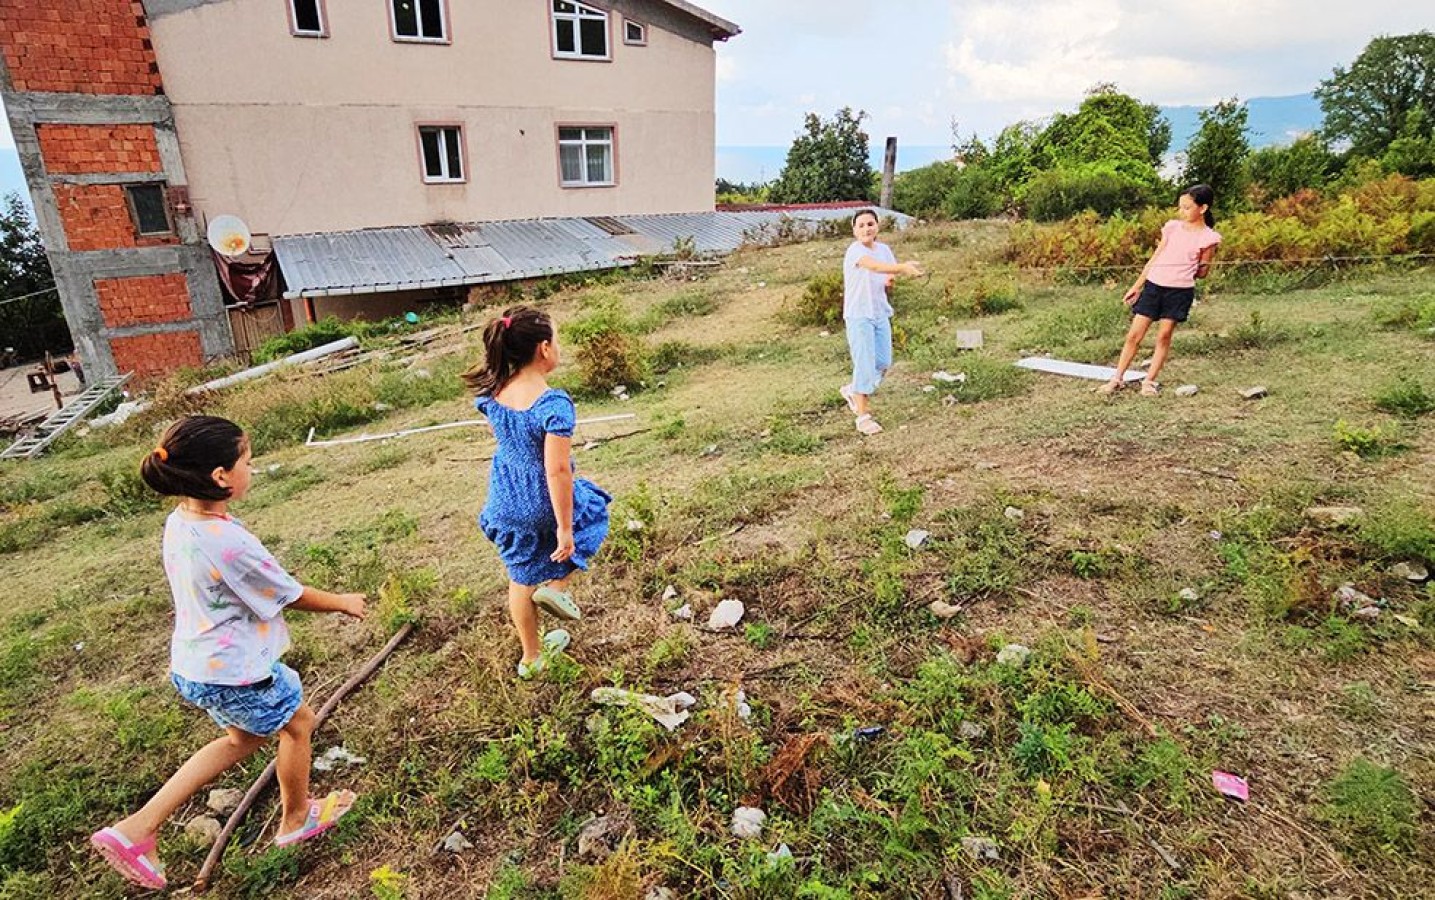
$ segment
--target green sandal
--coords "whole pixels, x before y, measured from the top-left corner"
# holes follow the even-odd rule
[[[581,612],[574,602],[570,594],[545,585],[538,588],[533,595],[533,601],[536,606],[549,614],[561,619],[569,621],[576,621],[581,619]]]
[[[545,670],[550,659],[563,651],[569,646],[571,639],[569,633],[562,629],[555,629],[544,635],[542,642],[543,646],[540,656],[536,659],[527,663],[520,661],[517,665],[517,673],[519,678],[523,680],[530,680]]]

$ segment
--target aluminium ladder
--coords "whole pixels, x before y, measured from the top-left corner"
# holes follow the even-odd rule
[[[85,418],[108,397],[111,392],[117,390],[129,380],[133,373],[127,373],[123,375],[105,377],[97,381],[75,397],[71,401],[41,422],[32,433],[18,438],[0,453],[0,459],[34,458],[39,455],[54,441]]]

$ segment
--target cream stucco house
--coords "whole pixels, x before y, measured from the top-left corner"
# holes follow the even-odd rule
[[[188,176],[190,201],[201,215],[237,214],[257,231],[280,235],[438,222],[705,211],[713,209],[715,42],[736,35],[738,27],[686,2],[659,0],[149,0],[150,29]]]

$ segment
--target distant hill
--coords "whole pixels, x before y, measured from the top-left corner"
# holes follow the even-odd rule
[[[1316,129],[1322,123],[1322,112],[1312,93],[1291,96],[1255,98],[1246,101],[1249,114],[1250,142],[1253,147],[1288,143],[1296,137]],[[717,146],[716,176],[735,182],[745,183],[766,182],[775,179],[782,169],[788,148],[784,146]],[[1183,151],[1199,126],[1198,113],[1205,107],[1193,106],[1162,107],[1162,111],[1172,124],[1171,153]],[[950,157],[950,147],[945,145],[901,145],[899,141],[898,170],[902,171],[923,166]],[[870,161],[874,168],[881,168],[884,146],[881,139],[874,137],[871,143]]]

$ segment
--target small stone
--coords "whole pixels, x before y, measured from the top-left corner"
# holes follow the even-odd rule
[[[908,532],[904,538],[904,542],[910,549],[915,550],[919,549],[927,540],[930,536],[930,532],[919,529],[913,529]]]
[[[819,332],[819,337],[831,337],[831,332],[824,330]]]
[[[1429,573],[1426,567],[1417,561],[1405,561],[1396,564],[1388,570],[1389,574],[1395,577],[1418,583],[1428,579]]]
[[[627,386],[620,384],[613,387],[610,392],[612,396],[616,397],[621,395],[627,393]]]
[[[222,831],[222,826],[215,818],[207,816],[200,816],[188,822],[184,828],[185,833],[199,841],[205,846],[212,846],[218,838]]]
[[[961,606],[952,605],[940,600],[934,600],[926,606],[930,612],[938,618],[944,620],[952,618],[959,614],[962,610]]]
[[[708,627],[712,629],[732,628],[741,621],[745,611],[745,607],[741,601],[730,599],[724,599],[713,609],[708,622]]]
[[[627,826],[621,819],[611,816],[602,816],[588,822],[580,831],[578,838],[578,856],[582,859],[590,859],[600,862],[608,857],[614,849],[614,838],[620,835]]]
[[[704,448],[701,454],[703,456],[713,456],[718,454],[718,444],[711,444]]]
[[[1377,606],[1372,605],[1359,608],[1352,613],[1352,617],[1365,621],[1375,621],[1381,614],[1381,609]]]
[[[1240,391],[1240,396],[1245,400],[1251,400],[1263,398],[1268,396],[1268,389],[1264,386],[1255,386],[1250,388]]]
[[[1200,599],[1199,592],[1189,586],[1181,589],[1178,593],[1178,597],[1182,600],[1188,602],[1194,602]]]
[[[770,865],[777,865],[784,861],[793,859],[793,855],[789,846],[785,843],[781,843],[776,850],[767,853],[767,860]]]
[[[626,521],[625,527],[628,532],[635,533],[643,531],[645,527],[644,523],[640,520],[636,519],[630,519]]]
[[[981,349],[984,345],[984,339],[982,330],[956,330],[956,341],[957,349],[962,350],[974,350]]]
[[[925,393],[929,393],[934,392],[938,389],[933,385],[925,385],[920,389]]]
[[[390,411],[393,409],[392,405],[381,401],[378,401],[373,404],[373,410],[380,412],[385,412]]]
[[[238,807],[244,796],[244,792],[237,789],[218,788],[210,791],[206,804],[209,809],[222,815],[226,815],[232,812]]]
[[[1199,392],[1199,386],[1192,384],[1180,385],[1175,389],[1174,394],[1179,397],[1188,397],[1193,396]]]
[[[974,466],[974,468],[980,471],[988,471],[997,469],[1001,464],[987,461],[978,461]]]
[[[1410,628],[1416,629],[1420,629],[1420,623],[1416,619],[1404,615],[1396,614],[1392,616],[1396,621]]]
[[[1000,860],[1000,854],[999,845],[987,838],[969,836],[961,838],[961,844],[964,850],[973,860]]]
[[[1031,653],[1030,649],[1024,645],[1012,643],[1005,646],[999,651],[996,660],[998,664],[1015,666],[1019,667],[1025,664]]]
[[[1342,526],[1351,524],[1361,518],[1364,514],[1363,508],[1357,506],[1343,505],[1311,507],[1305,511],[1305,517],[1316,524],[1326,526]]]
[[[443,840],[442,847],[443,850],[451,853],[458,854],[473,848],[473,844],[469,841],[459,831],[454,831]]]
[[[935,381],[943,383],[964,383],[967,379],[965,372],[949,373],[943,370],[940,370],[933,373],[931,377]]]
[[[329,771],[342,767],[362,765],[367,762],[366,758],[352,753],[346,748],[342,746],[331,746],[324,754],[313,761],[312,768],[318,771]]]
[[[967,720],[963,720],[959,726],[959,736],[966,740],[976,740],[980,739],[986,735],[987,731],[986,727],[980,724]]]
[[[661,598],[663,602],[668,602],[677,598],[679,594],[677,589],[674,585],[667,585],[662,594]]]
[[[954,395],[948,394],[943,397],[941,403],[946,407],[950,407],[958,405],[959,401]]]
[[[1004,510],[1003,515],[1009,520],[1015,522],[1023,520],[1025,514],[1022,509],[1012,506],[1007,506]]]
[[[732,814],[731,831],[736,837],[743,839],[756,839],[760,838],[766,818],[765,812],[759,808],[740,806]]]
[[[677,900],[677,896],[671,889],[664,886],[657,886],[650,889],[645,896],[644,900]]]
[[[767,287],[767,282],[763,281],[759,281],[756,286],[760,289]]]
[[[73,645],[73,649],[77,652],[82,652],[85,648],[86,642],[82,641],[78,641]]]
[[[1377,603],[1375,599],[1360,591],[1350,584],[1346,584],[1339,587],[1334,593],[1334,598],[1342,604],[1348,607],[1360,608],[1373,606]]]
[[[688,621],[693,618],[694,612],[690,604],[686,603],[681,606],[671,611],[671,615],[674,619],[682,621]]]

